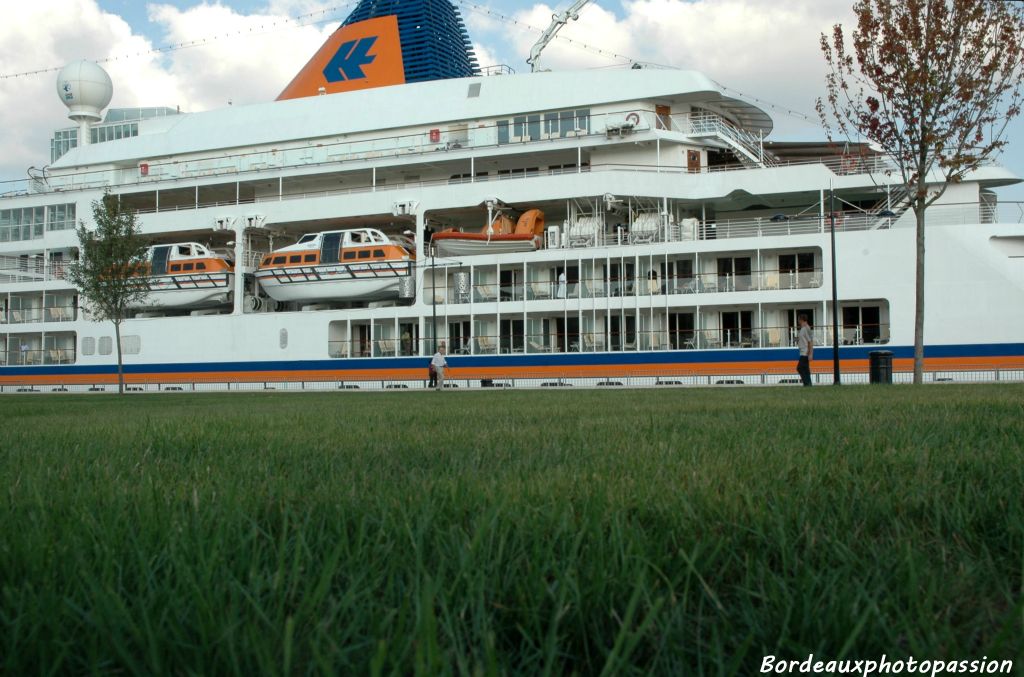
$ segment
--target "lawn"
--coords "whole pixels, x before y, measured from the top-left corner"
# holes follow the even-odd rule
[[[0,477],[7,496],[0,531],[0,672],[7,674],[597,674],[744,675],[757,673],[763,656],[889,659],[1024,658],[1024,385],[945,386],[435,392],[0,396]]]

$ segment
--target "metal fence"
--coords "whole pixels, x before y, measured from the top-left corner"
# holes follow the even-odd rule
[[[594,389],[643,389],[673,387],[744,387],[799,386],[801,381],[795,371],[787,367],[777,371],[752,374],[735,373],[661,376],[645,373],[594,375],[586,377],[561,377],[539,374],[505,378],[468,379],[455,376],[445,380],[445,389],[455,391],[482,391],[515,389],[581,388]],[[319,392],[356,391],[360,392],[421,391],[428,388],[425,359],[422,379],[340,380],[334,378],[319,380],[266,380],[241,382],[183,380],[143,383],[126,382],[126,392],[130,394],[161,393],[242,392]],[[1024,382],[1024,365],[998,369],[988,368],[926,371],[924,380],[927,384]],[[40,384],[26,378],[23,382],[9,382],[0,386],[0,394],[35,393],[117,393],[117,383],[60,383]],[[869,385],[869,373],[864,371],[842,373],[841,382],[846,385]],[[819,386],[832,385],[832,371],[818,371],[812,374],[812,381]],[[911,371],[893,371],[893,384],[910,384],[913,376]]]

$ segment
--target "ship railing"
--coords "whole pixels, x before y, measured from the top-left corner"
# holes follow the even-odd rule
[[[16,256],[0,256],[0,283],[42,282],[56,280],[64,280],[66,271],[67,263],[60,261],[48,261],[40,254],[24,257]]]
[[[433,292],[437,304],[475,304],[527,301],[567,301],[583,299],[684,294],[706,294],[811,289],[820,288],[824,282],[821,268],[793,270],[773,268],[742,273],[701,273],[663,278],[659,273],[647,273],[628,278],[616,277],[568,277],[564,285],[554,280],[534,280],[526,283],[503,284],[493,281],[484,281],[471,285],[471,291],[464,291],[450,285],[437,287]],[[430,304],[429,288],[426,299]]]
[[[253,270],[259,267],[263,259],[269,252],[265,251],[251,250],[245,250],[242,254],[241,264],[243,269],[249,270]],[[236,263],[236,271],[237,269],[237,261]]]
[[[0,350],[0,366],[21,366],[73,364],[76,360],[76,354],[74,348],[53,348],[41,349],[36,347],[24,348],[17,345],[16,341],[12,341],[7,350]]]
[[[285,170],[337,166],[341,163],[383,161],[420,155],[490,149],[509,145],[533,146],[594,136],[598,144],[611,128],[651,131],[668,130],[690,135],[719,137],[729,144],[741,147],[748,160],[764,165],[785,166],[825,164],[837,175],[864,173],[893,173],[895,166],[883,157],[844,153],[838,145],[834,153],[820,158],[804,158],[797,161],[784,161],[774,157],[764,146],[761,135],[734,125],[722,116],[708,112],[694,114],[658,115],[654,111],[631,109],[590,114],[574,121],[574,129],[547,133],[545,121],[538,121],[539,134],[522,137],[507,143],[499,140],[499,123],[466,129],[424,130],[392,136],[244,152],[216,157],[146,163],[145,171],[140,167],[69,172],[51,170],[45,183],[24,179],[0,182],[0,198],[80,190],[134,188],[171,180],[186,180],[211,177],[238,178]],[[203,199],[201,186],[191,201],[160,206],[159,212],[247,203],[253,199],[219,200]],[[750,168],[740,163],[734,166],[700,167],[701,172]],[[640,124],[615,122],[628,119],[634,114]],[[143,208],[142,213],[152,212],[153,208]]]
[[[527,321],[524,331],[514,331],[510,333],[480,331],[473,335],[438,336],[436,345],[444,344],[450,356],[466,355],[636,352],[697,350],[738,350],[754,348],[793,348],[797,346],[798,329],[790,326],[690,328],[642,327],[629,331],[604,330],[591,326],[574,332],[540,331],[541,321],[548,319],[554,328],[556,318],[534,318]],[[410,337],[396,338],[390,334],[356,340],[333,340],[328,343],[328,358],[337,359],[431,356],[435,348],[434,340],[426,337],[416,341]],[[890,342],[890,327],[888,323],[872,324],[842,324],[840,331],[840,346],[883,345]],[[833,346],[831,326],[812,328],[815,346]],[[438,330],[446,323],[439,320]]]
[[[65,322],[76,321],[78,310],[76,305],[66,304],[68,305],[50,305],[45,307],[35,306],[19,308],[10,308],[5,311],[0,311],[0,324],[19,324],[49,322]]]
[[[755,166],[772,166],[777,164],[778,159],[764,149],[763,138],[759,135],[732,125],[719,115],[711,113],[673,115],[673,127],[688,135],[701,137],[712,136],[718,137],[738,151],[741,158],[745,158]]]

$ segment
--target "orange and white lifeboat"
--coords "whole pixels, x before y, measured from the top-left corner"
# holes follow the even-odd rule
[[[223,305],[231,302],[234,277],[234,264],[223,256],[213,252],[203,245],[195,242],[185,242],[166,245],[151,246],[147,252],[147,264],[148,274],[145,278],[150,291],[141,305],[148,307],[165,308],[199,308]]]
[[[399,279],[414,274],[415,248],[411,242],[389,237],[379,230],[371,228],[348,229],[303,235],[297,243],[274,251],[264,257],[255,275],[261,286],[270,297],[278,301],[379,300],[398,297]]]
[[[534,251],[540,247],[545,227],[543,211],[537,209],[531,209],[522,214],[513,227],[512,219],[502,213],[496,217],[478,233],[469,233],[451,230],[434,233],[432,240],[439,254],[451,256],[460,256],[484,254],[493,254]]]

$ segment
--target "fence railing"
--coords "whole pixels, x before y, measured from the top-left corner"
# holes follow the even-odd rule
[[[489,389],[573,387],[588,388],[740,387],[801,385],[793,365],[781,365],[777,368],[764,369],[756,372],[740,369],[730,372],[677,374],[656,373],[648,369],[618,370],[584,376],[560,377],[540,372],[518,371],[515,376],[469,379],[460,376],[457,367],[450,370],[444,386],[450,389]],[[321,391],[373,391],[426,389],[428,381],[425,357],[421,376],[402,379],[381,379],[365,378],[342,380],[332,377],[298,380],[286,376],[237,382],[220,381],[215,378],[141,381],[128,374],[126,391],[133,394],[165,392],[256,392],[269,390],[292,392]],[[934,384],[1015,382],[1024,381],[1024,364],[996,368],[985,365],[966,365],[960,369],[925,369],[925,383]],[[0,394],[56,392],[67,393],[117,393],[116,378],[86,382],[49,382],[44,384],[27,378],[0,384]],[[831,364],[813,363],[811,380],[817,385],[831,384],[833,380]],[[869,384],[868,369],[845,369],[841,375],[841,382],[848,385]],[[894,384],[910,384],[914,375],[911,370],[895,368],[892,375]]]

